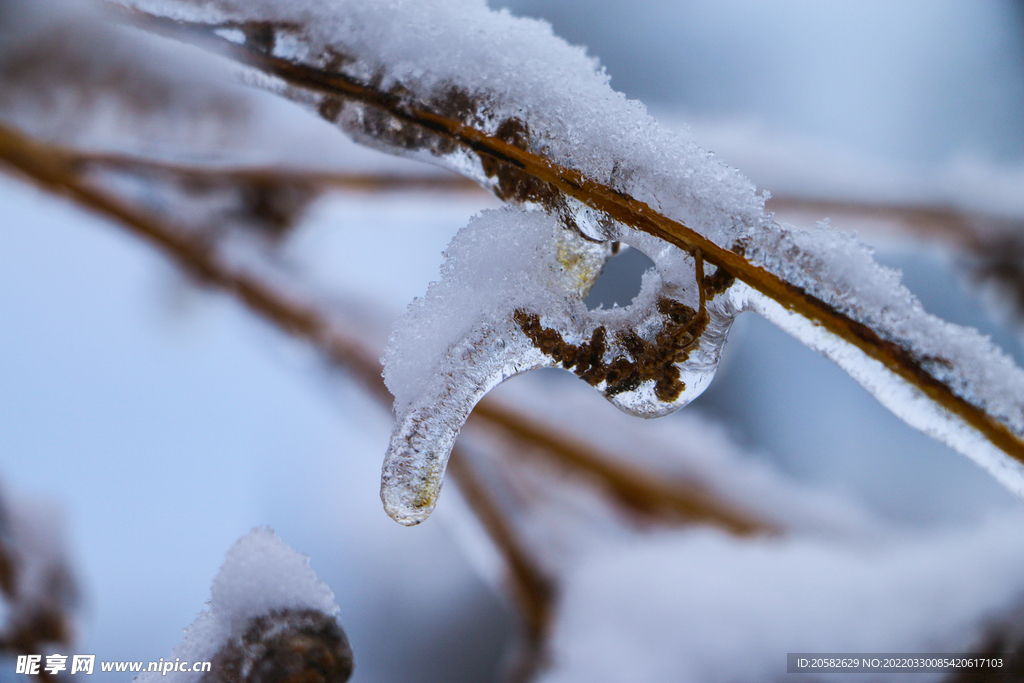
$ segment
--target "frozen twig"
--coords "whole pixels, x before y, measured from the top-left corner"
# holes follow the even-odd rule
[[[208,606],[186,631],[184,640],[175,649],[163,670],[148,670],[135,679],[141,683],[279,683],[285,681],[309,683],[345,683],[351,676],[354,666],[353,652],[337,617],[338,609],[332,592],[312,571],[307,558],[286,545],[268,528],[258,528],[238,540],[226,555],[225,561],[212,583]],[[192,667],[175,668],[178,660],[209,663],[209,667],[199,673]]]
[[[718,306],[721,324],[711,325],[713,340],[701,330],[696,366],[705,378],[681,396],[686,383],[670,381],[672,368],[639,375],[641,384],[658,380],[657,401],[636,410],[650,416],[684,404],[709,381],[727,326],[738,310],[755,310],[840,365],[904,420],[974,459],[1010,489],[1024,496],[1024,412],[1020,403],[1021,371],[979,335],[929,317],[893,275],[876,266],[857,244],[822,234],[794,232],[773,223],[752,194],[729,172],[683,145],[688,161],[675,163],[651,145],[671,143],[650,121],[615,103],[615,116],[651,136],[641,142],[592,124],[594,139],[579,138],[583,120],[566,121],[560,111],[547,111],[533,101],[569,106],[570,93],[547,93],[504,79],[499,87],[468,81],[455,69],[446,72],[445,47],[430,48],[437,61],[424,85],[413,80],[424,73],[403,62],[389,82],[388,59],[350,25],[344,25],[337,43],[328,32],[303,26],[322,10],[300,7],[292,20],[287,9],[257,20],[242,4],[226,0],[204,4],[209,23],[178,21],[135,11],[131,16],[148,27],[202,42],[269,77],[266,86],[314,106],[326,119],[339,122],[359,139],[400,154],[427,154],[473,177],[508,202],[539,206],[590,238],[646,242],[652,237],[691,255],[700,254],[723,288],[736,290],[732,301]],[[506,377],[508,362],[476,371],[487,378],[453,396],[451,405],[429,410],[433,395],[456,386],[449,368],[436,375],[448,388],[433,387],[414,404],[399,396],[400,418],[384,468],[388,511],[401,522],[413,525],[430,513],[453,437],[472,406],[489,388]],[[612,104],[617,101],[606,85],[594,85],[593,74],[573,83],[553,66],[552,81]],[[594,380],[612,400],[624,390],[631,405],[644,390],[631,380],[620,387],[601,377]],[[405,30],[403,15],[374,10],[369,16],[396,30]],[[570,368],[569,360],[517,360],[517,372],[548,363]],[[536,347],[546,354],[539,334],[550,335],[539,321],[527,328]],[[483,55],[490,47],[482,33],[465,37]],[[494,31],[501,21],[482,10],[474,17]],[[551,55],[567,55],[561,44],[547,37]],[[625,158],[620,154],[643,147],[651,157]],[[454,30],[454,20],[446,14],[435,30]],[[540,125],[563,128],[575,143]],[[661,299],[659,311],[675,310],[671,299]],[[293,47],[280,53],[275,47],[280,37]],[[609,351],[594,337],[591,350]],[[647,185],[643,173],[661,174]],[[483,343],[483,338],[471,337],[465,344]]]
[[[804,317],[859,349],[979,431],[996,446],[1015,459],[1024,463],[1024,442],[1001,422],[959,395],[927,371],[913,352],[885,339],[875,330],[763,268],[753,264],[740,253],[720,246],[682,224],[663,216],[646,204],[608,186],[589,179],[576,170],[556,164],[538,155],[425,108],[410,106],[398,98],[338,74],[330,74],[230,44],[240,59],[293,85],[341,97],[354,99],[385,110],[391,115],[448,138],[500,163],[507,164],[620,222],[664,240],[688,252],[700,251],[706,260],[780,304],[786,309]]]

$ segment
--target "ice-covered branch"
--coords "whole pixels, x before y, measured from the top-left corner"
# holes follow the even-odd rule
[[[790,219],[816,220],[821,216],[828,216],[836,223],[854,223],[864,232],[904,233],[916,238],[939,243],[956,255],[957,265],[967,270],[971,278],[994,289],[1001,314],[1011,313],[1018,325],[1024,321],[1024,229],[1024,216],[988,213],[941,205],[891,203],[827,199],[810,199],[805,197],[773,195],[767,206]]]
[[[0,160],[50,191],[60,193],[117,223],[164,252],[182,270],[197,277],[202,284],[218,288],[231,295],[265,321],[313,345],[332,363],[348,371],[372,396],[390,404],[390,397],[380,377],[379,351],[317,305],[279,283],[269,282],[224,256],[209,235],[161,219],[123,199],[111,191],[92,184],[81,175],[92,162],[93,156],[36,140],[0,124]],[[622,465],[612,465],[583,445],[493,401],[485,401],[477,412],[482,421],[495,426],[602,480],[614,496],[628,506],[639,498],[654,502],[654,509],[668,509],[685,520],[707,523],[737,533],[772,530],[772,524],[749,515],[703,491],[688,486],[658,482]],[[153,169],[148,162],[122,162],[133,174],[141,163],[146,173]],[[223,176],[211,172],[212,178],[223,182]]]
[[[363,142],[404,155],[433,160],[474,178],[504,200],[549,213],[553,228],[525,230],[543,219],[513,212],[486,231],[509,238],[507,247],[489,237],[462,249],[439,286],[400,329],[392,354],[392,373],[399,421],[385,467],[385,501],[396,520],[416,524],[432,509],[455,433],[478,399],[506,376],[541,365],[561,365],[591,381],[620,406],[646,416],[664,413],[691,400],[710,379],[732,317],[744,310],[758,311],[839,364],[906,421],[968,455],[1018,494],[1024,493],[1024,373],[981,335],[928,316],[894,273],[875,264],[865,246],[831,230],[803,231],[776,224],[749,182],[702,150],[690,139],[663,131],[639,105],[612,91],[593,60],[554,37],[545,24],[490,11],[481,3],[393,3],[386,6],[343,3],[326,10],[316,3],[246,3],[220,0],[208,2],[139,2],[135,4],[218,41],[231,56],[265,75],[263,85],[307,104]],[[544,249],[577,283],[545,275],[519,297],[491,296],[491,307],[466,316],[459,334],[424,310],[450,315],[452,294],[494,285],[458,275],[476,260]],[[576,305],[605,258],[600,245],[620,240],[648,252],[658,268],[643,296],[622,314],[588,315]],[[703,262],[722,291],[705,317],[690,318],[706,288],[694,271],[694,261]],[[419,349],[437,328],[447,332],[428,346],[439,350],[426,358]],[[403,361],[407,352],[431,362],[427,368]],[[692,339],[673,338],[672,325],[686,327]]]
[[[286,545],[269,528],[254,530],[237,541],[227,554],[222,568],[213,581],[209,606],[187,630],[184,641],[176,647],[164,670],[144,673],[137,678],[138,682],[172,681],[176,683],[270,683],[276,681],[308,681],[312,683],[345,683],[352,674],[354,663],[347,637],[337,620],[337,608],[332,591],[312,572],[307,558]],[[179,659],[188,662],[211,662],[207,672],[182,671],[173,666]]]

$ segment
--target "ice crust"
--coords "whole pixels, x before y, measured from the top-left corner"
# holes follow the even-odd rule
[[[212,583],[208,609],[200,614],[186,631],[184,640],[174,650],[168,662],[177,658],[187,662],[210,661],[228,640],[242,631],[250,620],[275,610],[290,609],[311,609],[333,617],[338,611],[332,591],[310,569],[308,557],[287,546],[269,527],[255,529],[237,541],[228,552],[223,565]],[[136,683],[193,683],[203,674],[172,670],[164,676],[161,672],[146,672],[135,678]]]
[[[860,241],[826,227],[804,230],[776,224],[750,181],[699,147],[688,133],[662,130],[642,105],[612,90],[606,73],[592,56],[554,36],[549,24],[488,9],[482,0],[341,1],[328,6],[313,0],[217,0],[200,4],[178,0],[138,0],[135,5],[176,18],[236,25],[255,20],[299,27],[278,30],[271,48],[275,56],[343,73],[423,106],[436,108],[482,132],[507,139],[509,130],[519,131],[514,143],[637,200],[728,249],[742,249],[746,258],[910,351],[926,371],[1021,436],[1024,432],[1024,373],[983,336],[926,314],[895,271],[880,267]],[[468,412],[485,392],[509,375],[552,362],[535,348],[528,349],[509,318],[513,308],[528,305],[541,324],[579,342],[604,318],[579,311],[576,292],[549,274],[553,258],[600,259],[599,248],[579,236],[603,242],[619,240],[640,248],[657,263],[660,282],[648,281],[639,300],[626,311],[604,313],[621,331],[629,328],[650,339],[659,323],[651,309],[656,294],[694,304],[693,258],[600,215],[577,201],[564,198],[556,214],[568,231],[520,209],[476,220],[451,248],[441,279],[398,325],[385,358],[388,387],[395,393],[398,421],[385,464],[383,498],[390,513],[405,524],[421,521],[435,501],[447,455]],[[974,459],[1018,493],[1024,491],[1024,468],[939,407],[921,411],[919,395],[909,405],[885,396],[894,376],[840,340],[825,337],[816,325],[783,324],[788,331],[835,360],[906,420]],[[264,86],[312,106],[365,144],[449,167],[501,192],[500,181],[473,152],[411,135],[402,121],[354,102],[340,102],[332,114],[329,98],[256,74]],[[731,317],[748,305],[765,314],[772,306],[727,291],[719,296],[697,353],[680,369],[684,377],[692,366],[683,401],[665,402],[653,396],[650,382],[616,401],[618,406],[649,418],[680,406],[709,380]],[[525,209],[538,210],[542,204],[525,198]],[[786,316],[769,314],[778,323]]]

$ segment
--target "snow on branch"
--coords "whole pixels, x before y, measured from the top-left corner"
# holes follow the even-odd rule
[[[876,264],[864,244],[832,229],[802,230],[776,223],[750,181],[700,148],[689,135],[666,132],[636,103],[613,91],[596,61],[553,35],[548,24],[491,11],[479,0],[452,2],[335,3],[220,0],[138,0],[129,14],[144,25],[205,41],[250,67],[249,79],[306,104],[366,145],[444,165],[479,182],[514,207],[477,218],[452,244],[441,277],[396,328],[386,359],[386,376],[399,418],[384,466],[383,499],[390,515],[406,525],[423,521],[436,502],[450,449],[471,409],[487,391],[510,376],[544,365],[571,369],[623,409],[646,418],[664,414],[687,404],[710,383],[732,320],[742,311],[756,311],[841,366],[899,417],[971,458],[1018,495],[1024,494],[1024,373],[985,337],[927,314],[895,273]],[[588,311],[582,300],[617,241],[639,248],[656,263],[636,300],[624,309]]]
[[[176,683],[268,683],[272,681],[299,680],[315,683],[345,683],[353,671],[353,655],[346,635],[337,621],[337,609],[333,594],[309,567],[308,558],[289,547],[270,528],[260,528],[239,539],[228,552],[221,570],[213,581],[209,606],[186,631],[185,638],[167,661],[211,662],[208,672],[179,671],[150,671],[135,678],[138,683],[165,681]]]

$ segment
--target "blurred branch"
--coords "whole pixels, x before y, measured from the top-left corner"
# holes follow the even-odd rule
[[[70,645],[72,640],[71,618],[67,610],[70,599],[75,593],[75,586],[69,570],[63,563],[40,561],[39,557],[32,557],[32,543],[40,543],[42,539],[26,539],[14,527],[9,510],[0,499],[0,594],[7,607],[7,618],[0,635],[0,652],[15,655],[44,655],[44,645],[51,644]],[[41,667],[35,678],[46,683],[57,680]],[[53,552],[53,548],[46,548],[46,552]],[[29,570],[35,575],[26,575]]]
[[[634,512],[656,520],[673,520],[678,522],[713,525],[737,536],[780,533],[781,529],[722,500],[696,482],[662,482],[644,472],[626,466],[608,456],[602,456],[589,447],[556,430],[548,428],[506,408],[496,406],[492,401],[482,401],[474,410],[474,415],[498,427],[513,437],[536,447],[525,452],[538,454],[596,479],[614,501]]]
[[[114,220],[163,251],[177,264],[204,284],[218,287],[235,296],[266,320],[295,336],[310,340],[334,361],[345,368],[376,396],[387,395],[379,374],[379,365],[374,356],[359,344],[336,332],[319,311],[274,289],[221,258],[211,244],[200,236],[185,233],[161,222],[104,191],[90,186],[76,175],[74,159],[60,148],[33,140],[0,124],[0,159],[49,190],[68,197],[83,206]]]
[[[276,185],[299,186],[323,191],[333,189],[366,192],[413,191],[417,190],[479,193],[483,191],[479,185],[464,177],[452,174],[438,175],[416,175],[389,173],[349,173],[266,166],[244,167],[223,167],[212,165],[188,165],[121,154],[108,154],[71,152],[68,159],[78,168],[105,168],[136,173],[141,175],[160,174],[207,185],[230,184]]]
[[[544,573],[515,532],[514,527],[475,472],[463,450],[457,444],[448,463],[448,470],[455,479],[465,500],[503,556],[508,566],[513,591],[520,609],[526,633],[525,650],[515,662],[509,680],[513,683],[530,680],[542,665],[545,657],[544,647],[551,623],[555,593],[555,582]]]
[[[912,234],[940,240],[953,245],[975,248],[980,240],[977,231],[972,227],[988,218],[963,212],[957,209],[950,207],[825,199],[814,199],[792,196],[771,196],[766,205],[770,210],[784,214],[796,213],[830,217],[834,220],[840,217],[859,220],[875,220],[901,227]]]
[[[30,138],[0,124],[0,160],[49,191],[63,195],[117,223],[164,252],[172,261],[203,283],[231,294],[262,319],[319,349],[334,364],[344,369],[385,408],[393,401],[382,380],[377,352],[341,329],[322,310],[251,275],[218,254],[215,244],[203,236],[167,224],[80,178],[83,156]],[[739,536],[776,528],[736,509],[695,486],[664,484],[622,465],[610,463],[583,446],[499,405],[491,398],[478,405],[472,425],[490,424],[536,446],[556,460],[598,479],[612,498],[626,507],[659,518],[688,522],[707,523]],[[452,472],[470,505],[506,561],[531,644],[538,648],[546,633],[551,611],[552,587],[501,510],[461,456],[453,459]]]
[[[833,219],[863,220],[883,222],[887,228],[901,229],[915,236],[938,240],[953,246],[968,248],[974,251],[985,251],[1002,237],[1024,232],[1024,219],[1003,217],[974,211],[966,211],[950,206],[804,198],[793,196],[773,196],[766,202],[769,209],[778,213],[820,216],[827,216]]]
[[[691,254],[701,253],[704,260],[781,305],[786,310],[803,317],[874,360],[974,430],[1012,459],[1024,464],[1024,440],[999,419],[959,393],[951,385],[925,368],[930,359],[919,357],[913,349],[887,338],[885,329],[875,329],[763,267],[754,264],[743,255],[741,245],[722,246],[634,197],[501,137],[487,133],[465,120],[440,112],[430,104],[407,97],[401,89],[386,90],[338,71],[276,57],[268,47],[277,29],[287,30],[295,27],[267,23],[239,26],[182,22],[136,10],[122,10],[122,15],[149,30],[206,45],[293,88],[325,96],[335,115],[344,102],[354,102],[380,112],[401,125],[410,126],[478,156],[498,180],[494,191],[508,201],[526,201],[543,196],[572,198],[618,222],[654,236]],[[218,35],[217,31],[229,28],[243,30],[247,40],[241,45]]]

